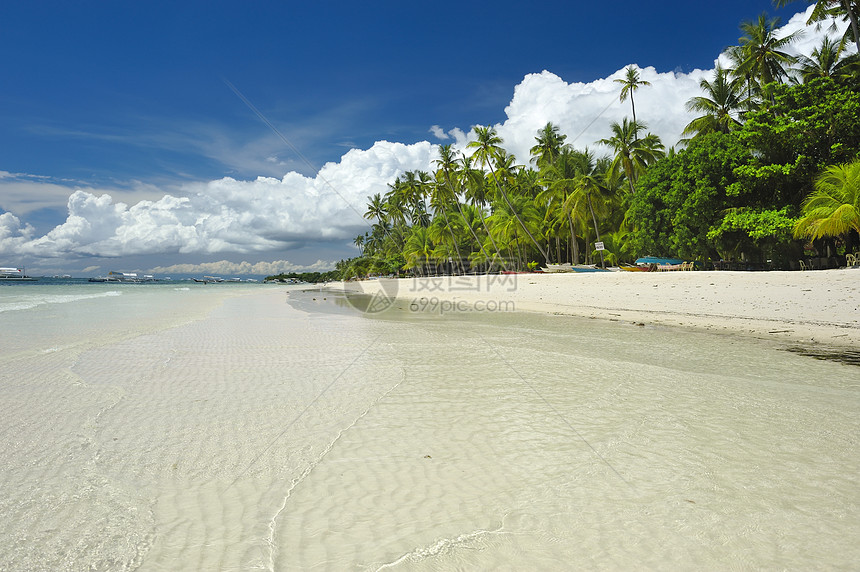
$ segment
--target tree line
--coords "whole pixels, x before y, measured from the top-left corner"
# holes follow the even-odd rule
[[[687,125],[676,148],[667,148],[636,114],[634,95],[649,85],[631,65],[619,82],[619,100],[630,102],[632,118],[611,123],[607,137],[595,142],[612,150],[610,155],[597,157],[591,148],[575,149],[551,121],[536,134],[527,165],[519,164],[493,127],[476,126],[465,153],[440,144],[433,171],[406,172],[368,200],[365,216],[371,228],[354,239],[361,255],[338,263],[336,271],[343,278],[390,274],[522,270],[553,262],[618,264],[645,255],[669,256],[692,260],[752,260],[782,268],[807,255],[830,256],[854,251],[860,244],[860,39],[857,0],[818,0],[808,24],[835,17],[848,20],[847,32],[839,39],[825,38],[809,55],[796,57],[784,51],[798,36],[775,36],[780,20],[764,16],[741,24],[739,44],[726,50],[731,66],[718,66],[711,77],[700,81],[701,95],[686,102],[687,110],[700,114]],[[594,242],[603,242],[604,251],[595,249]]]

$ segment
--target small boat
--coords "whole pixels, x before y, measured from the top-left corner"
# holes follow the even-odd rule
[[[548,264],[541,269],[544,273],[569,273],[573,272],[577,273],[586,272],[604,272],[609,270],[593,265],[573,265],[569,263],[565,263],[563,264]]]
[[[0,267],[0,281],[13,281],[17,282],[32,281],[37,281],[38,279],[26,275],[23,268]]]
[[[569,263],[553,264],[548,263],[540,269],[545,273],[559,273],[574,272],[572,264]]]

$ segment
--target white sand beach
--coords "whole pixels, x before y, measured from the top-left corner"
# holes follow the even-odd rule
[[[382,291],[410,304],[415,309],[450,311],[489,308],[568,315],[649,324],[698,328],[716,332],[752,335],[762,338],[860,348],[860,269],[841,269],[809,272],[619,272],[515,275],[367,280],[332,284],[328,288],[372,294]]]
[[[763,275],[521,276],[470,294],[473,305],[509,294],[526,312],[410,311],[411,295],[438,296],[438,290],[408,292],[385,313],[359,312],[345,294],[281,286],[100,288],[26,290],[2,312],[15,342],[0,345],[0,455],[0,570],[284,570],[853,569],[859,559],[860,367],[791,352],[753,338],[656,325],[657,320],[722,319],[733,330],[743,308],[756,309],[761,326],[782,330],[795,323],[856,335],[856,323],[839,316],[846,302],[797,314],[816,286],[843,299],[853,292],[849,272]],[[449,302],[475,284],[456,281],[447,286]],[[762,305],[794,316],[772,322]],[[564,309],[609,320],[552,314]],[[777,304],[776,294],[799,290]]]

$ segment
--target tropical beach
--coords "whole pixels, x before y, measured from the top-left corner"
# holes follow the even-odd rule
[[[175,3],[64,5],[6,3],[0,12],[13,25],[0,38],[7,60],[0,128],[0,572],[94,571],[855,570],[860,559],[860,8],[856,1],[724,0],[718,9],[704,3],[540,3],[437,3],[434,19],[420,3],[235,3],[214,0],[205,7]]]

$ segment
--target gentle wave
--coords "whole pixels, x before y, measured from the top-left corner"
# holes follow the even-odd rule
[[[29,310],[45,304],[61,304],[77,302],[83,300],[119,296],[123,293],[119,291],[108,291],[94,294],[41,294],[22,296],[4,302],[0,302],[0,313],[10,311]]]

